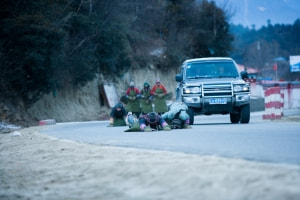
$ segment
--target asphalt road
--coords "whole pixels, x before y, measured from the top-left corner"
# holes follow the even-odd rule
[[[103,121],[63,123],[45,127],[41,133],[58,138],[93,144],[139,148],[157,150],[162,150],[207,155],[215,155],[225,157],[276,163],[295,164],[300,165],[300,123],[286,120],[262,120],[262,112],[253,112],[249,124],[231,124],[229,121],[229,115],[196,116],[194,124],[191,129],[179,129],[168,131],[138,132],[123,132],[129,127],[107,127],[109,121]]]

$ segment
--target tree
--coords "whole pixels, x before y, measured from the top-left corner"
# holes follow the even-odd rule
[[[262,73],[259,75],[266,77],[273,77],[273,72],[272,68],[275,58],[281,57],[287,61],[278,62],[278,72],[279,78],[286,80],[295,80],[295,76],[299,76],[299,73],[289,73],[288,59],[290,55],[300,55],[300,48],[299,44],[300,38],[299,20],[296,20],[293,25],[281,25],[277,24],[273,25],[270,22],[267,27],[263,27],[259,30],[255,30],[246,28],[239,26],[231,25],[231,31],[235,36],[234,46],[234,50],[231,56],[240,63],[250,67],[257,68]]]
[[[166,20],[172,21],[168,24],[167,45],[168,64],[171,66],[176,66],[186,58],[204,57],[213,56],[228,56],[231,49],[231,44],[233,37],[229,30],[229,25],[226,19],[226,14],[222,9],[218,8],[214,2],[210,2],[206,0],[200,1],[189,1],[178,0],[174,1],[170,1],[170,4],[168,8],[170,14]]]
[[[54,71],[57,66],[56,64],[60,63],[59,57],[55,57],[57,50],[62,48],[62,42],[61,37],[64,33],[59,29],[55,28],[48,17],[43,1],[27,2],[20,1],[14,2],[5,1],[1,4],[2,8],[1,17],[1,27],[0,32],[2,40],[1,41],[1,75],[0,92],[10,100],[17,103],[20,99],[24,101],[26,105],[30,105],[38,99],[42,94],[50,91],[53,86],[53,75]]]
[[[76,87],[82,85],[93,79],[96,73],[101,73],[108,76],[119,76],[125,72],[138,67],[146,67],[151,64],[166,70],[170,67],[175,67],[186,58],[209,56],[226,56],[230,50],[231,36],[228,31],[229,27],[227,23],[224,11],[216,6],[214,2],[190,0],[147,0],[142,1],[130,0],[90,0],[86,1],[78,0],[61,0],[13,1],[3,0],[0,8],[0,46],[1,50],[0,57],[1,64],[0,83],[0,93],[11,101],[23,101],[28,108],[44,94],[61,89],[69,85]],[[152,55],[158,48],[162,52],[158,55]]]

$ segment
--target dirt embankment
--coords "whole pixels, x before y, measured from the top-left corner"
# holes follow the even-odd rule
[[[99,76],[94,80],[90,82],[85,86],[81,88],[70,88],[58,92],[55,98],[51,93],[44,96],[30,108],[26,112],[36,120],[36,121],[44,119],[54,119],[58,122],[78,121],[99,120],[108,119],[110,108],[106,105],[101,105],[99,90],[99,86],[104,83],[113,83],[116,88],[118,97],[125,93],[125,91],[128,87],[131,80],[133,80],[138,88],[141,90],[145,81],[149,82],[152,87],[158,78],[166,87],[172,98],[174,98],[176,85],[175,78],[176,70],[171,70],[167,72],[161,72],[150,66],[149,68],[143,69],[138,69],[127,73],[122,76],[122,78],[118,78],[114,80],[108,80],[101,76]]]

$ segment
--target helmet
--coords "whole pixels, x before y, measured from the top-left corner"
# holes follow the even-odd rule
[[[135,85],[133,81],[131,81],[130,84],[131,88],[132,87]]]
[[[144,82],[144,87],[150,87],[150,86],[148,82]]]
[[[153,112],[151,112],[147,114],[147,121],[152,124],[157,122],[158,120],[157,114]]]

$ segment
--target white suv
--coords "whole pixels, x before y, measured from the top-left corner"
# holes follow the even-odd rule
[[[178,82],[176,90],[176,101],[180,101],[186,103],[190,117],[190,124],[194,124],[194,115],[199,114],[209,115],[214,114],[230,114],[230,119],[231,123],[249,123],[250,119],[250,87],[249,83],[244,81],[249,75],[246,71],[239,73],[236,63],[233,59],[226,57],[211,57],[209,58],[201,58],[185,60],[180,68],[180,73],[176,75],[176,81]]]

